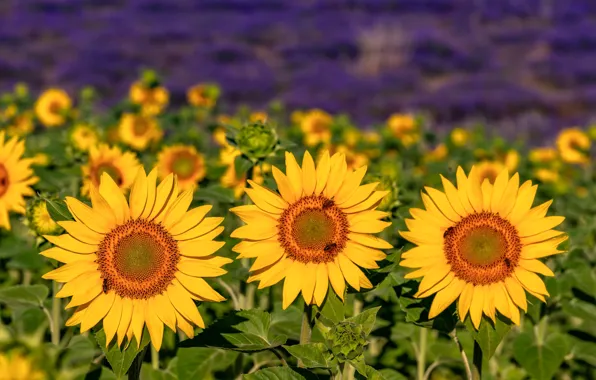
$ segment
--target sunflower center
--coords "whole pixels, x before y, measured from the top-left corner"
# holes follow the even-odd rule
[[[136,136],[142,136],[146,134],[149,129],[149,123],[145,120],[141,119],[137,119],[133,124],[133,134]]]
[[[290,205],[279,218],[279,240],[287,255],[291,259],[305,263],[323,263],[333,261],[339,252],[344,249],[347,240],[348,230],[348,222],[345,214],[333,201],[323,196],[307,196]]]
[[[522,244],[517,230],[510,222],[496,214],[484,212],[467,216],[455,225],[447,230],[444,235],[444,249],[447,260],[456,276],[464,281],[479,285],[483,285],[501,281],[510,276],[519,262]]]
[[[488,179],[491,184],[494,184],[499,173],[493,168],[487,168],[479,174],[481,184],[483,183],[485,179]]]
[[[5,167],[1,162],[0,164],[0,197],[4,195],[7,191],[10,183],[7,169]]]
[[[49,103],[48,108],[49,112],[54,114],[58,114],[61,111],[62,107],[59,101],[53,101]]]
[[[180,178],[185,179],[190,177],[194,174],[195,170],[195,157],[189,153],[183,152],[185,153],[179,153],[174,159],[172,163],[171,170]]]
[[[175,275],[178,261],[180,256],[177,243],[172,237],[161,225],[142,220],[132,220],[117,227],[105,236],[99,246],[97,262],[104,281],[103,288],[106,293],[113,288],[117,294],[123,297],[138,299],[146,299],[158,294],[162,294],[171,283]]]
[[[95,180],[97,186],[100,182],[100,179],[103,173],[107,173],[116,183],[119,186],[121,186],[123,182],[123,178],[120,170],[114,166],[110,163],[103,163],[98,165],[96,169],[96,176]]]

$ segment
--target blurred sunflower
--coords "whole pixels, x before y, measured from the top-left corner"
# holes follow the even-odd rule
[[[40,371],[31,361],[30,359],[15,351],[5,353],[0,353],[0,379],[7,380],[43,380],[47,378],[44,372]]]
[[[84,124],[78,124],[70,130],[69,137],[71,143],[77,150],[82,151],[88,151],[92,146],[96,146],[99,141],[99,136],[96,129],[88,125]]]
[[[24,196],[32,196],[34,193],[30,186],[38,182],[39,178],[34,176],[34,172],[30,167],[32,163],[32,159],[23,159],[22,157],[25,151],[25,143],[22,139],[20,142],[16,136],[5,142],[5,132],[0,130],[0,228],[11,229],[9,216],[9,212],[12,211],[22,214],[26,213]]]
[[[6,131],[9,136],[17,136],[21,137],[27,135],[33,131],[34,129],[33,114],[30,112],[25,112],[18,115],[14,116],[11,123],[7,126]]]
[[[450,135],[450,139],[454,145],[459,147],[463,146],[468,142],[469,136],[469,132],[466,130],[462,128],[455,128],[451,131]]]
[[[409,231],[400,232],[401,236],[418,246],[402,254],[401,266],[419,269],[406,275],[406,278],[422,278],[416,297],[423,298],[435,294],[429,313],[429,319],[434,318],[459,298],[458,305],[459,317],[463,322],[469,311],[474,327],[478,328],[484,313],[494,321],[496,310],[516,324],[520,323],[520,309],[527,310],[526,291],[544,302],[548,293],[543,282],[536,273],[553,276],[553,272],[538,259],[563,252],[557,249],[558,245],[568,238],[563,232],[552,230],[565,219],[558,216],[545,216],[552,200],[531,209],[537,188],[530,180],[520,186],[518,173],[509,179],[508,170],[501,171],[493,185],[487,180],[480,184],[477,170],[473,166],[467,178],[461,166],[457,171],[457,188],[448,180],[441,176],[445,193],[427,186],[422,198],[426,209],[410,209],[413,219],[405,219]]]
[[[158,174],[162,180],[172,173],[176,175],[178,179],[178,183],[181,190],[188,190],[192,188],[201,180],[205,177],[206,171],[204,158],[202,154],[198,153],[195,147],[187,145],[172,145],[174,146],[164,147],[157,157]]]
[[[48,155],[42,152],[36,154],[30,159],[33,166],[40,166],[44,167],[49,165],[50,161],[50,159]]]
[[[560,177],[558,171],[551,169],[543,168],[539,168],[534,171],[534,176],[539,180],[544,183],[554,183],[558,182]]]
[[[136,174],[139,169],[140,163],[134,153],[130,152],[122,152],[119,147],[111,147],[105,144],[91,147],[89,151],[88,162],[82,166],[83,184],[80,192],[84,195],[89,195],[91,185],[98,187],[103,173],[109,174],[116,183],[120,189],[128,189],[132,184]]]
[[[239,199],[244,193],[246,186],[246,175],[239,177],[237,175],[234,162],[236,156],[241,155],[240,151],[231,146],[228,146],[220,151],[220,162],[228,167],[220,179],[220,182],[223,187],[234,189],[234,195],[236,199]],[[252,179],[256,184],[261,184],[265,181],[263,175],[271,171],[271,165],[267,163],[263,163],[253,167]]]
[[[378,268],[376,261],[384,259],[386,255],[378,249],[392,248],[388,243],[371,235],[380,232],[391,224],[380,220],[388,214],[373,210],[388,192],[374,190],[378,183],[359,186],[366,172],[366,166],[354,171],[348,171],[344,154],[338,153],[330,158],[328,153],[323,155],[317,167],[309,153],[305,151],[302,168],[291,153],[286,153],[286,175],[273,166],[273,176],[277,184],[280,195],[251,181],[246,191],[255,204],[231,208],[246,224],[230,234],[235,238],[245,239],[233,248],[240,258],[257,258],[250,269],[252,275],[247,282],[260,281],[259,288],[271,286],[285,278],[283,289],[283,309],[287,308],[301,292],[306,303],[321,305],[327,293],[329,282],[339,297],[343,299],[346,281],[358,291],[362,288],[372,288],[372,284],[359,268]]]
[[[169,101],[169,92],[165,87],[157,85],[158,86],[149,86],[142,81],[137,81],[131,85],[129,93],[130,99],[132,103],[140,105],[142,110],[142,113],[148,116],[153,116],[159,114],[167,105]]]
[[[426,154],[424,158],[426,162],[435,161],[441,161],[443,160],[447,157],[448,151],[447,147],[445,143],[440,143],[433,149],[427,153]]]
[[[476,177],[481,185],[484,181],[486,179],[493,185],[498,175],[505,169],[505,165],[498,161],[483,161],[475,165],[477,175]]]
[[[74,198],[66,197],[66,204],[76,221],[58,222],[68,233],[58,236],[45,236],[55,247],[40,253],[45,256],[66,264],[42,276],[65,284],[55,297],[73,297],[66,308],[78,307],[65,325],[70,326],[81,324],[81,332],[87,331],[102,320],[108,345],[116,335],[119,346],[127,336],[129,342],[134,334],[139,343],[146,323],[154,348],[159,351],[162,341],[164,324],[174,331],[178,328],[190,337],[194,336],[193,324],[205,328],[204,322],[193,300],[218,302],[224,300],[202,277],[217,277],[227,272],[220,267],[233,260],[214,255],[225,243],[212,240],[224,230],[220,225],[224,218],[204,218],[212,206],[203,206],[187,211],[192,201],[192,189],[179,194],[176,177],[172,174],[156,186],[157,171],[153,170],[147,177],[141,168],[136,177],[128,202],[118,185],[106,174],[102,175],[100,187],[90,186],[92,208]]]
[[[262,123],[266,123],[267,122],[269,117],[267,113],[262,111],[255,111],[257,112],[252,112],[249,116],[249,122],[254,123],[258,122]]]
[[[219,88],[215,85],[209,84],[198,84],[193,86],[187,90],[187,97],[188,103],[194,106],[199,107],[212,108],[216,103],[218,99],[220,92]]]
[[[407,114],[392,114],[387,121],[387,127],[396,138],[400,140],[405,147],[408,147],[414,144],[419,140],[420,136],[417,124],[415,119],[413,115]]]
[[[561,131],[557,138],[556,143],[559,153],[563,161],[573,164],[584,164],[589,162],[589,156],[588,152],[591,146],[591,142],[587,134],[578,128],[568,128]]]
[[[35,114],[42,124],[47,127],[56,127],[65,123],[67,112],[72,108],[72,102],[69,96],[64,90],[56,88],[51,88],[42,93],[36,102],[35,107]]]
[[[48,211],[47,206],[47,202],[42,199],[37,199],[32,202],[27,213],[29,227],[39,235],[51,234],[55,234],[60,230],[60,226],[53,220]]]
[[[163,133],[157,122],[154,118],[131,114],[124,114],[120,120],[119,131],[120,141],[136,150],[142,151],[152,144],[160,141],[163,135]]]
[[[556,149],[549,147],[542,147],[538,148],[530,149],[529,156],[529,160],[534,163],[549,163],[554,161],[557,159],[558,153]]]
[[[333,117],[324,111],[319,109],[314,109],[300,116],[300,127],[304,135],[304,143],[308,146],[315,146],[321,143],[326,144],[330,142],[331,138],[331,126],[333,122]]]
[[[340,146],[331,147],[329,150],[329,154],[341,153],[345,155],[345,158],[347,165],[348,170],[354,170],[366,165],[369,163],[369,159],[367,155],[361,152],[351,149],[344,145],[338,145]]]

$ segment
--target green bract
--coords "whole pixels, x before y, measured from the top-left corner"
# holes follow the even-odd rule
[[[344,321],[333,326],[327,335],[327,345],[339,362],[351,361],[359,357],[363,354],[365,346],[367,345],[366,334],[362,326],[351,322]]]
[[[248,157],[254,159],[260,159],[269,155],[273,152],[278,141],[278,138],[275,129],[266,123],[257,122],[246,124],[241,127],[237,135],[236,142],[241,152]]]

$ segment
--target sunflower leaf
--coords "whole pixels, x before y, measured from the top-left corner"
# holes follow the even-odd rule
[[[9,287],[0,290],[0,303],[3,303],[10,307],[35,306],[41,306],[48,295],[49,289],[43,285],[17,285]]]
[[[244,380],[312,380],[319,379],[328,378],[328,374],[324,377],[320,377],[312,373],[307,370],[299,368],[281,367],[272,367],[268,368],[262,369],[251,374],[245,375],[243,377]]]
[[[320,313],[326,320],[330,321],[332,325],[341,321],[345,320],[345,305],[333,291],[329,291],[325,300],[321,308],[320,309]]]
[[[212,377],[212,372],[223,370],[229,366],[235,361],[239,354],[238,352],[212,348],[196,347],[190,348],[179,348],[177,356],[177,370],[178,378],[183,379],[200,379]]]
[[[301,344],[290,346],[283,346],[292,356],[301,361],[306,368],[330,368],[333,366],[332,361],[332,356],[328,351],[324,343],[310,343],[308,344]]]
[[[145,347],[150,343],[150,337],[147,331],[145,329],[143,332],[142,338],[139,346],[137,348],[136,336],[125,349],[121,349],[113,340],[108,348],[106,345],[106,336],[103,328],[95,333],[95,337],[97,342],[109,363],[114,373],[118,379],[122,378],[125,376],[138,354],[143,354]]]
[[[541,380],[552,379],[556,372],[563,362],[569,350],[568,340],[565,335],[558,333],[549,333],[543,340],[539,340],[535,334],[531,332],[524,332],[517,337],[514,343],[513,350],[513,355],[515,359],[534,379]]]
[[[47,205],[47,209],[50,216],[55,222],[64,221],[74,220],[73,216],[68,209],[65,202],[61,200],[54,200],[47,198],[45,200]]]
[[[346,321],[352,322],[363,327],[363,330],[367,336],[368,336],[373,329],[376,321],[376,316],[381,307],[379,306],[372,308],[368,309],[361,313],[355,316],[346,319]]]
[[[483,356],[483,360],[487,360],[491,358],[499,344],[506,335],[511,329],[510,322],[502,320],[500,316],[498,316],[494,324],[485,317],[482,320],[478,330],[475,329],[470,318],[467,318],[465,324],[468,330],[481,349]]]

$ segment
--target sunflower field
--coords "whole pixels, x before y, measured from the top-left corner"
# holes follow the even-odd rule
[[[332,115],[320,109],[288,110],[278,101],[261,110],[225,108],[225,90],[210,82],[189,87],[185,106],[172,107],[168,91],[156,73],[146,70],[119,103],[106,108],[91,87],[73,95],[55,87],[34,95],[22,84],[0,97],[0,380],[77,379],[245,379],[249,380],[340,379],[432,380],[453,379],[596,379],[596,195],[590,149],[596,129],[575,127],[562,130],[550,146],[536,147],[527,141],[507,141],[485,124],[438,133],[429,114],[395,114],[380,124],[366,128],[356,125],[347,114]]]

